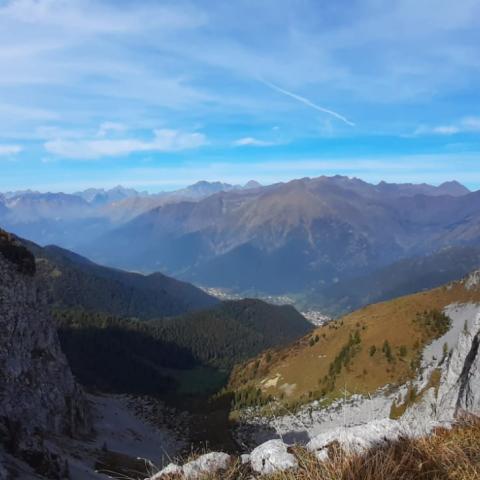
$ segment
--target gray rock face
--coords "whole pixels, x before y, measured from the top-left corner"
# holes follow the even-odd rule
[[[251,452],[250,457],[251,466],[254,471],[263,474],[270,474],[276,472],[298,467],[298,462],[294,456],[288,452],[287,447],[282,440],[270,440],[259,446]]]
[[[44,441],[54,435],[66,435],[73,437],[89,432],[91,428],[87,403],[82,391],[76,383],[61,349],[53,320],[47,312],[41,288],[36,284],[32,259],[26,250],[21,248],[1,230],[0,265],[0,446],[12,454],[25,460],[48,478],[57,478],[55,460],[44,447]]]
[[[401,423],[394,420],[386,419],[381,420],[373,421],[363,425],[345,428],[340,427],[321,434],[312,439],[307,445],[308,449],[317,453],[318,457],[323,460],[325,456],[325,449],[334,441],[338,442],[345,451],[353,453],[361,453],[376,444],[386,440],[395,440],[404,432]]]
[[[466,322],[450,355],[443,370],[433,413],[439,420],[449,420],[463,413],[480,415],[480,306],[478,306],[472,317]]]

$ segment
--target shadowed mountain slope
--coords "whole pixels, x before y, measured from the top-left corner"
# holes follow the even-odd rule
[[[308,293],[304,301],[310,308],[316,308],[329,315],[336,316],[359,308],[368,304],[375,303],[424,290],[434,288],[448,282],[459,278],[480,267],[480,247],[466,246],[446,248],[429,255],[404,259],[362,276],[342,281],[322,287],[321,286]]]
[[[55,246],[41,247],[26,241],[27,247],[33,252],[36,258],[38,275],[47,287],[50,303],[57,308],[82,308],[90,311],[107,313],[113,315],[143,319],[177,315],[190,311],[215,305],[219,301],[192,285],[174,279],[157,272],[146,276],[101,266],[69,251]]]

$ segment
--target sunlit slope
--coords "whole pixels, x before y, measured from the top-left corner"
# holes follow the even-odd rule
[[[314,399],[329,401],[341,395],[346,388],[349,393],[371,393],[388,384],[392,385],[404,383],[417,372],[423,347],[432,340],[441,336],[449,327],[449,319],[442,312],[444,307],[453,303],[480,302],[480,287],[464,280],[428,291],[365,307],[327,325],[320,327],[294,344],[282,349],[268,351],[250,361],[235,368],[231,376],[229,387],[235,394],[237,408],[267,402],[271,397],[291,406]]]

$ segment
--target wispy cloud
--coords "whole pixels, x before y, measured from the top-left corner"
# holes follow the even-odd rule
[[[22,151],[22,147],[20,145],[16,145],[0,144],[0,156],[10,156],[15,155],[21,152]]]
[[[126,156],[138,152],[172,152],[197,148],[207,143],[206,136],[198,132],[190,133],[168,129],[154,130],[154,138],[149,141],[140,140],[135,138],[93,139],[82,139],[78,140],[64,139],[58,139],[47,141],[44,145],[46,151],[59,157],[70,159],[83,159],[87,160],[105,157]]]
[[[127,126],[122,123],[118,122],[112,122],[108,121],[110,122],[103,122],[100,126],[98,131],[97,134],[98,137],[104,137],[111,133],[122,133],[126,131],[127,130]]]
[[[262,140],[252,137],[243,137],[233,142],[233,145],[238,147],[247,146],[254,146],[265,147],[274,145],[275,143],[273,142]]]
[[[332,110],[325,108],[314,103],[310,100],[304,97],[294,93],[286,90],[270,82],[266,81],[262,79],[261,82],[270,88],[274,90],[298,101],[304,104],[309,107],[332,116],[340,120],[350,126],[355,126],[355,124],[349,120],[344,116]]]
[[[463,118],[459,121],[455,123],[442,125],[432,126],[428,126],[424,125],[420,126],[415,130],[414,135],[454,135],[460,133],[476,132],[480,132],[480,117],[469,116]]]

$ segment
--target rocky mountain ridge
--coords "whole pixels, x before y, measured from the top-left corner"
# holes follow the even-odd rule
[[[54,244],[73,250],[101,264],[146,273],[160,271],[203,287],[222,288],[244,296],[287,295],[295,299],[295,305],[302,309],[312,309],[335,315],[370,302],[439,285],[434,275],[424,274],[421,269],[415,269],[413,280],[402,274],[402,262],[419,263],[424,259],[439,254],[447,264],[440,283],[458,277],[477,267],[473,254],[461,250],[478,248],[478,208],[479,196],[454,181],[435,186],[423,184],[368,183],[356,178],[323,176],[316,178],[306,178],[265,186],[252,181],[243,186],[203,181],[177,191],[149,194],[119,187],[110,190],[90,189],[73,195],[30,192],[10,192],[0,197],[0,221],[12,231],[41,245]],[[405,277],[378,296],[373,285],[390,267]],[[353,298],[348,283],[365,278],[363,293]],[[452,249],[448,255],[442,254],[446,248]]]
[[[428,187],[424,185],[372,185],[357,179],[342,177],[319,177],[295,180],[255,189],[221,192],[196,202],[187,201],[159,206],[118,227],[93,244],[82,246],[84,253],[105,263],[148,272],[154,264],[173,275],[205,286],[230,288],[239,292],[258,291],[272,294],[299,293],[365,274],[405,258],[431,254],[447,246],[478,245],[478,209],[480,198],[477,192],[451,195],[447,187]],[[135,250],[129,248],[135,243]]]

